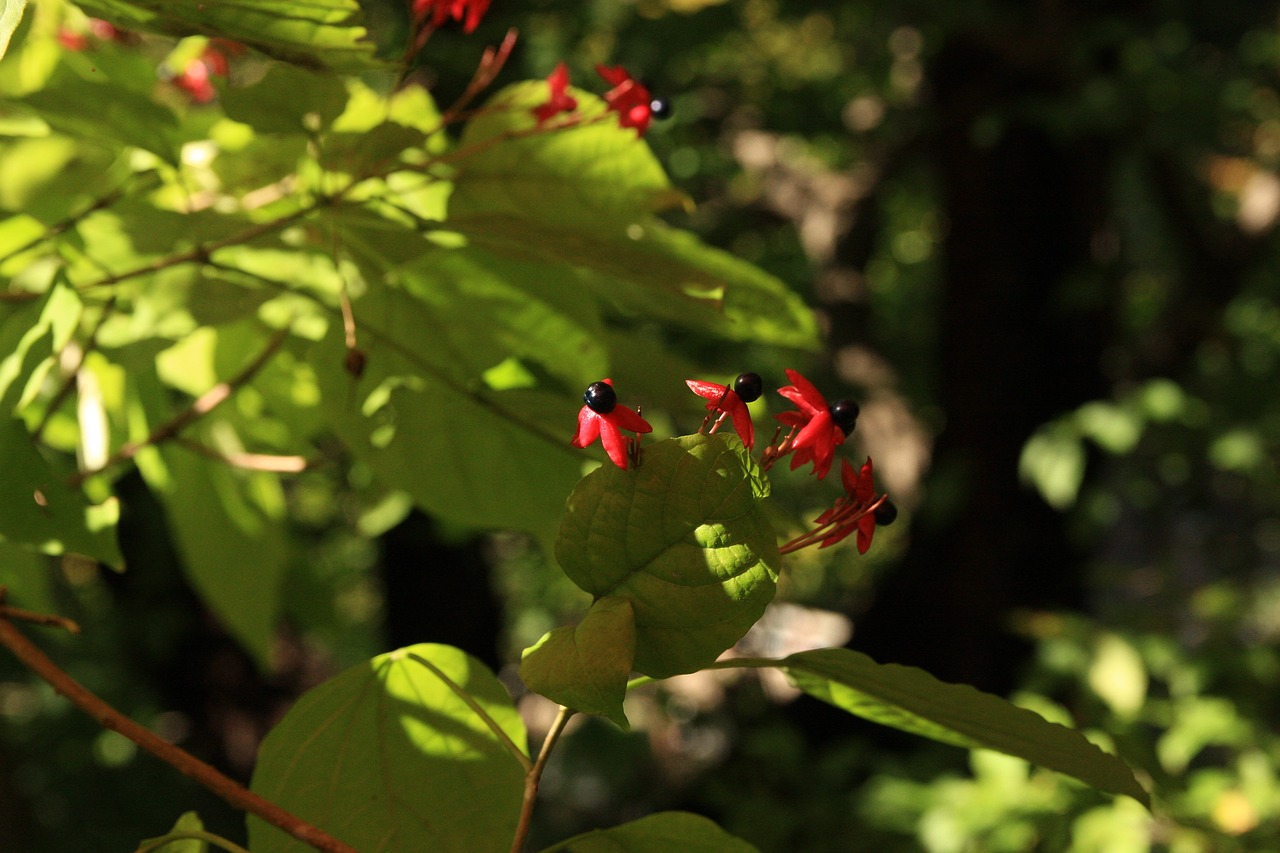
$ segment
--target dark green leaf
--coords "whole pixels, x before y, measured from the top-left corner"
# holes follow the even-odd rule
[[[637,631],[634,670],[657,678],[694,671],[706,665],[734,643],[757,621],[774,595],[779,559],[774,531],[760,505],[769,492],[768,481],[735,435],[690,435],[646,446],[639,467],[625,470],[607,464],[581,480],[569,498],[554,552],[569,578],[592,595],[625,597],[633,607]]]
[[[5,417],[0,419],[0,505],[5,508],[0,514],[0,538],[49,554],[58,554],[69,551],[84,554],[114,566],[123,565],[114,536],[114,504],[96,508],[89,505],[82,494],[65,485],[66,472],[55,471],[45,460],[32,442],[22,422]]]
[[[410,657],[413,653],[430,661],[454,683],[467,692],[520,750],[527,752],[527,733],[504,688],[484,665],[451,647],[424,643],[382,655],[363,666],[354,667],[305,694],[263,741],[251,789],[362,851],[422,851],[468,853],[509,849],[523,794],[524,769],[481,718],[439,676]],[[249,840],[254,853],[302,853],[312,848],[256,818],[249,817]]]
[[[662,812],[608,829],[591,831],[544,849],[541,853],[672,853],[754,853],[755,847],[723,830],[713,822],[702,816],[680,812]]]
[[[623,598],[608,596],[595,601],[579,626],[554,629],[525,651],[519,674],[527,688],[563,705],[581,712],[604,715],[625,730],[629,727],[622,707],[635,653],[635,621],[629,601]]]
[[[221,104],[228,117],[249,125],[260,131],[286,133],[302,133],[309,130],[314,132],[329,125],[343,110],[347,101],[347,92],[341,80],[335,77],[281,64],[272,66],[261,80],[249,87],[229,87],[222,93]]]
[[[795,654],[776,662],[802,690],[850,713],[881,724],[957,746],[993,749],[1063,773],[1102,791],[1130,796],[1149,807],[1151,799],[1122,760],[1104,752],[1076,731],[1047,721],[1035,713],[967,685],[943,683],[921,669],[892,664],[879,664],[863,654],[846,649],[825,649]],[[768,665],[757,661],[743,664],[749,666]]]

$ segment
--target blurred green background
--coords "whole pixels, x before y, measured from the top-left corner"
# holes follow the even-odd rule
[[[1113,744],[1162,794],[1155,816],[1003,756],[964,753],[868,726],[756,677],[679,679],[633,699],[631,734],[590,719],[565,740],[546,777],[534,844],[663,808],[699,810],[765,851],[1264,851],[1280,849],[1280,581],[1280,240],[1280,5],[1257,2],[876,2],[659,0],[495,3],[477,32],[441,31],[423,56],[422,78],[447,104],[473,72],[479,47],[518,27],[521,44],[498,82],[544,76],[563,58],[577,85],[598,90],[595,63],[624,64],[675,107],[646,137],[674,179],[699,205],[678,223],[785,279],[817,307],[827,349],[803,366],[728,345],[703,357],[773,375],[790,365],[863,404],[855,439],[904,513],[863,559],[849,547],[796,558],[782,588],[790,602],[751,642],[786,651],[817,638],[856,649],[1002,694]],[[297,692],[340,667],[410,641],[453,642],[500,669],[547,629],[573,618],[582,600],[527,540],[450,528],[413,512],[377,538],[363,535],[351,495],[369,487],[360,473],[323,469],[300,476],[288,495],[309,568],[289,577],[290,622],[277,671],[261,674],[185,589],[159,510],[139,479],[123,484],[125,576],[65,565],[56,591],[65,610],[93,627],[95,643],[54,648],[75,676],[120,706],[242,777],[251,769],[256,742]],[[239,816],[85,718],[4,660],[0,665],[0,850],[127,850],[195,807],[213,830],[242,838]],[[403,38],[404,10],[393,0],[365,1],[386,45]],[[812,511],[798,489],[777,483],[797,514]]]

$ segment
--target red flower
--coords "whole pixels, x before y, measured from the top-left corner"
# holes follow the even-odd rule
[[[431,14],[431,26],[439,28],[449,18],[463,23],[463,29],[466,34],[475,30],[489,7],[491,0],[413,0],[412,12],[415,21],[421,21]]]
[[[842,482],[846,495],[838,499],[835,506],[823,513],[815,522],[821,526],[836,521],[842,516],[847,516],[835,531],[822,539],[820,548],[826,548],[839,542],[856,530],[858,534],[856,544],[860,554],[865,554],[870,546],[877,522],[875,507],[876,505],[872,462],[869,456],[857,474],[847,458],[842,461]]]
[[[733,387],[694,380],[685,380],[688,387],[696,394],[708,400],[705,408],[710,412],[719,412],[730,417],[736,431],[747,449],[752,449],[754,441],[754,431],[750,413],[744,399]],[[711,431],[716,431],[714,425]]]
[[[573,447],[584,448],[591,444],[599,437],[609,457],[616,465],[624,470],[628,468],[628,451],[634,439],[622,435],[621,430],[625,429],[637,433],[647,433],[652,431],[652,427],[634,411],[617,405],[611,380],[607,378],[589,386],[584,396],[584,404],[579,413],[577,431],[571,442]]]
[[[199,57],[190,60],[181,72],[173,77],[171,81],[174,85],[186,92],[195,103],[207,103],[215,99],[216,93],[211,77],[216,76],[226,76],[228,68],[227,56],[219,50],[209,47],[204,50]]]
[[[843,400],[829,406],[826,399],[812,384],[796,371],[787,368],[786,373],[793,384],[779,389],[778,393],[796,405],[798,410],[775,415],[783,424],[798,430],[789,443],[794,454],[790,467],[794,469],[809,462],[814,462],[814,472],[820,479],[826,476],[834,458],[834,448],[842,444],[856,419],[858,407],[853,401]]]
[[[597,64],[596,69],[599,75],[614,88],[603,95],[609,110],[619,113],[619,126],[635,128],[641,136],[647,129],[653,116],[653,99],[647,87],[633,78],[627,70],[621,66],[610,67]]]
[[[560,62],[547,78],[550,89],[550,96],[547,102],[537,107],[532,110],[540,125],[561,112],[571,112],[577,108],[577,100],[567,93],[569,78],[568,70],[564,62]]]

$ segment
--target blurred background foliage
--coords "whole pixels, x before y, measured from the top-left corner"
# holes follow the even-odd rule
[[[545,780],[537,841],[675,806],[702,811],[765,851],[1262,851],[1280,848],[1280,471],[1280,238],[1280,8],[1270,2],[1135,0],[1105,3],[770,0],[604,0],[495,3],[475,34],[444,30],[431,39],[418,74],[444,104],[465,87],[483,45],[518,27],[522,41],[499,82],[545,76],[562,58],[585,89],[597,62],[626,64],[675,108],[647,137],[675,183],[699,204],[673,221],[785,279],[819,310],[826,346],[813,372],[823,387],[847,387],[864,405],[856,437],[904,514],[863,560],[847,548],[797,557],[785,579],[781,606],[746,641],[774,654],[831,641],[1002,693],[1113,746],[1158,786],[1156,816],[1001,756],[938,747],[864,726],[759,677],[686,676],[630,699],[631,734],[590,719],[565,741]],[[462,529],[409,510],[359,466],[312,470],[291,481],[286,500],[303,554],[286,576],[286,624],[271,672],[261,672],[186,589],[156,501],[139,477],[122,483],[121,543],[132,568],[120,577],[64,563],[48,602],[93,626],[93,645],[51,640],[75,676],[127,711],[243,776],[259,737],[297,692],[344,665],[413,641],[452,642],[500,668],[546,630],[576,615],[582,599],[526,537]],[[238,818],[4,663],[0,694],[0,849],[126,849],[194,806],[212,828],[238,838]],[[784,355],[752,346],[663,339],[664,351],[637,346],[636,358],[682,358],[780,376]],[[394,55],[408,24],[396,0],[364,0],[380,47]],[[775,477],[797,519],[822,501]],[[174,43],[137,42],[139,60],[161,66]]]

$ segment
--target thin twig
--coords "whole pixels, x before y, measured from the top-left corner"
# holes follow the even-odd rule
[[[526,773],[524,793],[519,821],[509,853],[521,853],[529,832],[533,810],[537,797],[540,780],[552,750],[563,731],[568,721],[576,711],[561,705],[559,711],[545,738],[537,759],[530,770]]]
[[[194,453],[235,468],[273,473],[299,473],[307,469],[311,463],[306,457],[298,455],[285,455],[250,453],[248,452],[224,453],[182,436],[176,436],[171,440],[176,444]]]
[[[126,443],[96,468],[81,471],[70,479],[70,485],[77,486],[89,478],[109,469],[115,465],[132,458],[142,449],[174,438],[189,425],[218,407],[255,376],[283,344],[290,332],[287,327],[276,332],[262,351],[236,375],[208,390],[177,415],[156,427],[144,440]]]
[[[510,28],[498,48],[490,46],[485,48],[480,61],[470,82],[462,94],[441,116],[441,125],[449,125],[474,98],[491,85],[508,59],[518,38],[518,31],[514,28]]]
[[[7,586],[0,586],[0,619],[18,620],[49,627],[59,627],[73,634],[78,634],[82,631],[78,623],[68,618],[53,614],[42,614],[8,605],[6,600],[8,592]]]
[[[49,226],[40,234],[0,256],[0,264],[32,248],[65,232],[94,213],[111,206],[123,199],[130,188],[126,186],[120,186],[92,203],[84,209]],[[154,185],[157,172],[149,171],[131,177],[134,178],[148,177]]]
[[[527,773],[533,769],[533,763],[529,758],[510,738],[498,724],[469,693],[456,683],[438,667],[430,661],[415,653],[409,652],[409,657],[429,670],[437,677],[482,720],[508,752],[519,761]]]
[[[357,853],[354,848],[251,791],[181,748],[163,739],[123,714],[77,682],[39,649],[7,619],[0,618],[0,643],[58,692],[106,728],[122,735],[140,747],[196,781],[236,808],[252,813],[307,844],[326,853]]]

